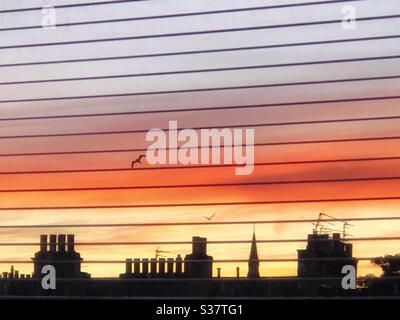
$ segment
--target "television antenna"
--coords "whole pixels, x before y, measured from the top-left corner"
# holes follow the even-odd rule
[[[354,226],[354,225],[348,223],[346,220],[338,219],[330,215],[320,212],[318,216],[317,222],[313,223],[314,227],[313,232],[315,234],[320,234],[325,232],[329,233],[334,232],[342,232],[343,236],[343,240],[345,240],[347,236],[353,236],[347,232],[348,228]],[[324,224],[328,224],[332,226],[335,224],[329,221],[325,221],[324,218],[330,218],[328,219],[339,221],[337,222],[343,223],[343,229],[339,230],[331,228],[324,226]]]
[[[160,247],[158,246],[155,251],[155,257],[156,259],[160,257],[165,257],[165,255],[161,255],[160,253],[170,253],[170,251],[166,251],[160,250]]]

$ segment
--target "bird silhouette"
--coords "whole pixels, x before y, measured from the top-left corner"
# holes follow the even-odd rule
[[[213,220],[211,219],[217,214],[215,213],[214,213],[210,216],[202,216],[209,221]]]
[[[139,155],[139,157],[133,161],[132,160],[131,167],[132,169],[136,163],[142,164],[141,159],[144,157],[146,157],[146,155],[141,154],[143,155]]]

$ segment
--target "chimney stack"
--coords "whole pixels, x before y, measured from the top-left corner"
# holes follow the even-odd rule
[[[165,258],[159,258],[159,273],[160,275],[164,275],[165,273]]]
[[[140,273],[140,260],[139,258],[135,258],[134,261],[134,269],[133,271],[136,276],[138,276]]]
[[[67,246],[68,252],[73,252],[75,251],[74,246],[75,246],[74,239],[74,234],[68,234],[67,237]]]
[[[147,258],[143,258],[142,261],[142,274],[144,275],[148,275],[149,271],[149,260]]]
[[[150,263],[150,274],[152,275],[156,275],[157,271],[157,259],[153,258],[151,258]]]
[[[50,251],[51,253],[55,253],[56,252],[56,248],[57,236],[55,234],[51,234],[49,238],[51,239],[49,239],[50,245]]]
[[[58,252],[63,253],[65,253],[66,249],[66,236],[65,234],[62,234],[58,235]]]
[[[340,233],[333,233],[332,238],[335,240],[340,240]]]
[[[182,274],[183,270],[182,269],[183,261],[181,255],[178,254],[176,260],[176,274],[178,275]]]
[[[207,252],[206,247],[207,249],[207,238],[200,237],[196,237],[196,236],[192,238],[192,253],[194,257],[201,257],[206,256]]]
[[[47,235],[41,235],[40,238],[40,252],[44,253],[47,252]]]
[[[167,261],[167,274],[170,276],[172,276],[174,271],[173,272],[174,263],[174,259],[172,258],[168,258]]]
[[[132,274],[132,259],[126,259],[126,275],[129,276]]]

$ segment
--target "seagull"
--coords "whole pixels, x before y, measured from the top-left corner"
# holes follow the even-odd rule
[[[217,214],[215,213],[214,213],[210,216],[202,216],[209,221],[213,220],[211,219]]]
[[[136,163],[142,164],[141,159],[144,157],[146,157],[146,155],[142,155],[144,154],[141,155],[131,163],[131,168],[133,168]]]

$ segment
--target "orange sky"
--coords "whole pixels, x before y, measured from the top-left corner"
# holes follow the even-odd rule
[[[0,207],[63,206],[163,203],[251,201],[361,197],[400,196],[400,180],[379,182],[325,183],[318,184],[109,191],[19,193],[0,193]],[[390,80],[336,84],[117,98],[5,104],[0,106],[0,118],[39,115],[114,112],[220,106],[400,95],[400,80]],[[286,107],[105,117],[15,121],[1,122],[0,135],[6,135],[147,129],[168,126],[168,120],[176,120],[181,127],[213,126],[267,122],[283,122],[399,115],[400,100],[366,102],[305,105]],[[66,174],[0,175],[0,189],[115,186],[219,183],[387,176],[400,176],[399,160],[383,161],[267,166],[257,167],[251,176],[235,176],[233,168],[219,168]],[[362,77],[399,74],[400,66],[398,59],[348,64],[320,65],[247,71],[146,78],[65,83],[37,85],[1,86],[0,100],[93,93],[110,93],[226,86]],[[240,206],[88,210],[2,211],[2,224],[35,224],[205,221],[203,216],[216,212],[215,221],[317,218],[319,211],[339,217],[396,216],[399,201]],[[18,68],[1,68],[0,79],[4,81],[118,73],[119,68],[128,72],[216,67],[389,55],[400,54],[400,42],[396,39],[377,42],[359,43],[249,51],[237,53],[128,60],[121,62],[53,65]],[[146,52],[208,48],[291,42],[325,38],[350,38],[394,34],[400,27],[398,19],[390,22],[359,23],[357,30],[345,31],[338,25],[259,32],[202,36],[193,38],[114,43],[112,50],[102,43],[88,46],[83,51],[64,46],[47,49],[0,50],[1,63],[49,58],[74,58],[84,56],[115,56],[129,52]],[[76,233],[76,241],[190,241],[193,235],[205,236],[210,240],[251,240],[252,225],[230,226],[68,229],[56,231],[60,233]],[[400,140],[387,141],[259,147],[255,153],[255,162],[311,160],[395,156],[400,155]],[[301,140],[354,138],[399,135],[400,120],[270,127],[255,129],[256,143]],[[109,149],[144,148],[148,146],[143,134],[114,135],[0,140],[0,153],[14,153]],[[110,154],[15,157],[0,157],[0,171],[45,170],[128,167],[137,154]],[[268,10],[252,15],[243,13],[230,16],[194,18],[193,25],[183,18],[187,30],[229,27],[234,19],[236,24],[243,26],[325,19],[340,16],[341,5],[333,5],[327,12],[302,8],[281,11],[279,16]],[[152,257],[156,246],[80,246],[79,250],[85,260],[124,259],[128,257]],[[82,33],[57,29],[48,34],[42,30],[32,33],[32,39],[24,32],[5,33],[4,42],[27,43],[34,41],[86,38],[103,36],[102,30],[91,26]],[[257,239],[306,238],[313,226],[305,224],[257,225]],[[400,221],[355,223],[350,233],[355,237],[398,236]],[[399,253],[400,241],[354,242],[354,256],[360,257]],[[295,258],[303,243],[285,244],[258,244],[259,254],[263,259]],[[113,24],[107,32],[118,37],[125,32],[149,33],[168,28],[179,30],[179,22],[158,21],[147,31],[142,24]],[[216,259],[247,259],[251,244],[221,245],[209,245],[209,252]],[[0,242],[38,242],[40,234],[55,231],[39,229],[25,230],[1,229]],[[400,11],[398,1],[388,1],[375,8],[372,0],[355,4],[362,16],[381,15]],[[262,275],[293,275],[297,271],[295,263],[261,263]],[[37,247],[0,247],[0,259],[30,259]],[[98,276],[116,276],[125,269],[122,265],[84,265],[83,270]],[[176,2],[174,9],[158,1],[160,13],[205,10],[202,4],[193,1]],[[100,7],[86,14],[74,11],[58,14],[61,20],[71,21],[100,18],[105,14]],[[146,15],[155,5],[146,3],[116,5],[114,16],[123,16],[123,6],[130,6],[132,16]],[[170,257],[190,252],[190,245],[162,246]],[[236,1],[206,2],[213,8],[234,8],[244,6]],[[381,273],[366,262],[360,262],[358,274]],[[25,24],[21,16],[6,15],[4,24]],[[223,264],[222,275],[234,275],[236,264]],[[249,6],[275,4],[279,1],[249,1]],[[21,272],[31,272],[31,265],[16,265]],[[240,265],[242,274],[247,273],[247,265]],[[36,21],[33,12],[26,23]],[[9,266],[0,266],[3,271]]]

